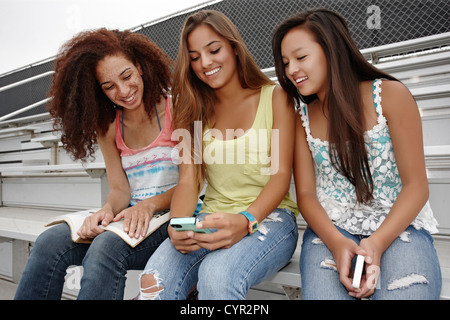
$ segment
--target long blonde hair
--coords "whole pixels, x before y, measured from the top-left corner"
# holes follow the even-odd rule
[[[193,14],[187,18],[181,33],[178,55],[174,74],[174,80],[172,89],[174,110],[173,123],[173,129],[184,129],[189,131],[191,136],[191,160],[194,160],[194,143],[201,141],[203,129],[208,122],[214,115],[215,94],[213,89],[200,80],[195,74],[191,68],[190,64],[191,60],[189,55],[187,39],[191,32],[200,25],[205,25],[210,27],[215,33],[229,41],[236,53],[239,78],[242,88],[258,89],[265,85],[274,84],[271,80],[267,78],[257,65],[237,29],[230,19],[220,12],[213,10],[204,10]],[[200,186],[205,177],[205,167],[202,160],[202,164],[195,165],[198,186]],[[201,121],[202,125],[202,132],[195,132],[194,127],[195,121]]]

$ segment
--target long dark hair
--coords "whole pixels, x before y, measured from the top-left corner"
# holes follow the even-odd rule
[[[326,57],[328,73],[327,94],[324,103],[328,105],[329,119],[328,123],[330,159],[336,170],[346,177],[355,187],[358,202],[367,203],[373,198],[373,185],[364,138],[365,123],[359,84],[362,81],[384,78],[392,80],[396,79],[371,65],[360,52],[352,38],[346,22],[342,16],[328,9],[314,9],[301,12],[283,21],[275,30],[272,39],[272,48],[274,57],[276,73],[280,84],[288,94],[292,98],[298,103],[309,103],[317,98],[316,94],[309,96],[302,96],[297,89],[286,76],[281,53],[281,42],[290,29],[300,26],[310,31],[322,48]]]

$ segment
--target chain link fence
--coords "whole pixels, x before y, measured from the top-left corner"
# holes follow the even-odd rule
[[[207,7],[219,11],[227,15],[237,27],[261,69],[273,67],[272,52],[270,44],[273,30],[284,19],[296,13],[309,8],[328,8],[341,14],[348,21],[349,28],[355,41],[361,49],[427,36],[450,31],[450,0],[361,0],[357,1],[351,0],[225,0]],[[177,54],[179,35],[185,20],[193,12],[189,12],[144,28],[137,31],[146,35],[163,48],[168,55],[175,59]]]
[[[333,10],[341,14],[347,21],[353,37],[360,49],[368,48],[442,33],[450,31],[450,0],[444,0],[296,0],[224,0],[202,8],[221,11],[235,23],[250,50],[261,69],[273,67],[272,51],[270,45],[272,32],[280,21],[302,10],[321,7]],[[172,59],[176,59],[180,33],[185,20],[194,11],[189,11],[152,24],[145,25],[134,31],[146,35],[161,47]],[[1,116],[46,98],[51,82],[51,77],[47,77],[28,84],[0,93],[0,116]],[[48,62],[0,77],[0,87],[4,86],[53,69],[53,60]],[[42,106],[16,117],[20,117],[46,112],[45,108]]]

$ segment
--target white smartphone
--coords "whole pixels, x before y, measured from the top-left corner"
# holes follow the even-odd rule
[[[364,256],[360,255],[358,255],[356,259],[356,263],[354,271],[353,281],[352,286],[355,288],[359,288],[363,270],[364,264]]]

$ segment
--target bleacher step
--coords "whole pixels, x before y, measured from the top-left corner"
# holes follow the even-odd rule
[[[65,210],[56,210],[20,207],[4,207],[0,207],[0,237],[22,240],[26,241],[35,242],[38,235],[47,229],[45,225],[50,218],[68,212]]]

